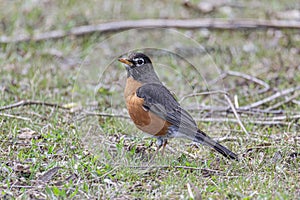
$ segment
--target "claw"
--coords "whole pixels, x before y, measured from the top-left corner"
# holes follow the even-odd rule
[[[161,155],[164,155],[165,149],[166,146],[168,142],[167,139],[164,139],[159,137],[158,139],[157,137],[157,143],[156,141],[157,147],[157,148],[154,154],[151,159],[150,158],[149,164],[152,163],[152,162],[157,155],[160,149],[162,148],[162,152]]]

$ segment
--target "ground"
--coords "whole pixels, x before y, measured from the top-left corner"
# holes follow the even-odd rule
[[[140,29],[115,33],[69,36],[59,39],[0,44],[0,175],[1,199],[190,199],[295,199],[300,197],[299,135],[300,35],[299,30],[284,29],[218,30],[199,29],[193,30],[167,29]],[[295,16],[290,14],[299,10],[299,1],[262,1],[226,3],[207,13],[183,6],[183,1],[77,1],[37,1],[1,1],[0,6],[0,35],[13,38],[23,34],[37,34],[53,30],[67,30],[77,26],[129,19],[133,20],[151,18],[180,19],[209,18],[235,19],[239,18],[291,20]],[[135,49],[148,53],[162,81],[196,120],[201,129],[239,155],[241,159],[237,162],[228,160],[210,149],[186,140],[171,140],[164,155],[159,154],[153,161],[149,162],[156,149],[155,140],[137,129],[128,118],[122,94],[126,77],[125,68],[116,60],[120,56]],[[239,117],[234,114],[229,102],[234,105]],[[13,105],[24,100],[23,106]],[[190,1],[194,5],[198,5],[199,1]],[[224,97],[225,92],[231,101]]]

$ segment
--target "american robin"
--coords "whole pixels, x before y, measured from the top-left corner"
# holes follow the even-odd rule
[[[127,72],[127,79],[124,94],[128,111],[131,118],[136,126],[142,131],[152,135],[157,138],[158,151],[161,147],[165,147],[169,138],[185,138],[211,147],[227,158],[238,160],[238,156],[225,147],[213,140],[205,133],[198,128],[196,123],[189,113],[183,109],[171,93],[162,83],[155,72],[151,61],[149,57],[141,53],[131,53],[128,58],[120,58],[119,61],[125,64]]]

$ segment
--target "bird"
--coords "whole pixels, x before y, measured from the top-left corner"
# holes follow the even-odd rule
[[[157,151],[163,147],[163,153],[169,139],[174,138],[184,138],[210,147],[214,149],[226,158],[234,160],[238,160],[238,155],[234,153],[224,146],[215,141],[204,132],[199,129],[194,119],[178,102],[170,91],[163,85],[154,69],[152,62],[148,56],[140,52],[132,52],[126,57],[119,57],[118,61],[122,63],[125,67],[127,72],[127,78],[124,92],[124,96],[128,112],[131,119],[138,129],[157,138]]]

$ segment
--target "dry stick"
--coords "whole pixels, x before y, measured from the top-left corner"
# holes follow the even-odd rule
[[[217,78],[216,78],[212,80],[211,80],[206,84],[209,85],[214,85],[215,84],[219,81],[225,78],[227,78],[225,77],[229,75],[225,73],[220,74]]]
[[[196,121],[201,122],[215,122],[220,123],[227,122],[234,123],[238,123],[238,120],[236,119],[229,118],[225,118],[221,117],[223,118],[195,118]],[[254,120],[247,120],[247,122],[255,124],[264,125],[282,125],[287,126],[291,125],[291,122],[275,121],[270,121]],[[245,122],[245,119],[244,120]]]
[[[130,119],[130,117],[128,115],[116,114],[103,113],[95,112],[85,112],[85,114],[84,112],[85,116],[95,116],[108,117],[112,117],[121,118]],[[85,118],[84,116],[83,118]]]
[[[299,105],[300,105],[300,101],[294,100],[292,100],[293,103]]]
[[[190,199],[195,199],[195,196],[192,191],[190,183],[188,181],[187,186],[188,193],[190,197]]]
[[[263,93],[269,90],[270,88],[269,84],[268,84],[260,79],[257,78],[253,76],[239,72],[233,71],[226,71],[225,73],[229,75],[234,76],[241,77],[241,78],[249,80],[263,86],[265,88],[260,90],[259,89],[258,93]]]
[[[23,106],[34,105],[41,105],[46,106],[55,107],[67,110],[69,110],[69,108],[67,108],[56,103],[49,103],[40,101],[28,100],[24,100],[20,101],[16,103],[1,107],[0,106],[0,111],[7,110]]]
[[[245,127],[244,126],[241,120],[240,119],[240,118],[235,108],[235,107],[231,101],[228,95],[226,94],[224,95],[230,106],[238,122],[243,130],[246,134],[247,135],[249,136],[249,134]]]
[[[238,141],[236,142],[244,140],[249,141],[247,140],[258,142],[265,142],[264,140],[256,138],[256,137],[241,138],[235,137],[229,137],[225,136],[220,138],[215,138],[216,141],[220,143],[222,143],[228,141]]]
[[[162,165],[151,165],[151,168],[164,169],[169,169],[167,168],[173,169],[171,168],[177,169],[181,169],[196,170],[200,170],[216,173],[220,173],[220,174],[224,173],[224,172],[216,170],[204,168],[195,167],[185,166],[180,166],[176,165],[178,166]],[[147,169],[150,167],[148,166],[128,166],[128,168],[143,169]]]
[[[220,76],[215,79],[214,79],[207,84],[209,85],[213,85],[217,83],[219,81],[226,78],[228,75],[233,76],[239,77],[244,79],[249,80],[263,86],[265,88],[260,90],[259,89],[259,93],[262,93],[268,91],[270,88],[269,84],[268,84],[260,79],[257,78],[253,76],[239,72],[233,71],[228,70],[230,71],[226,71],[221,74],[220,75]]]
[[[5,117],[19,119],[27,121],[32,121],[30,118],[18,116],[5,113],[0,113],[0,116],[4,116]]]
[[[13,188],[22,188],[31,189],[35,187],[36,186],[22,185],[12,185],[11,184],[10,189]],[[36,187],[40,189],[41,188],[43,187]],[[4,187],[6,187],[5,185]]]
[[[187,110],[193,111],[198,110],[202,111],[219,112],[227,112],[225,113],[231,112],[230,107],[229,105],[228,107],[222,106],[201,106],[195,107],[197,106],[192,106],[187,108]],[[236,111],[239,113],[246,114],[253,114],[251,115],[259,114],[274,114],[272,115],[278,114],[282,114],[286,112],[287,111],[281,110],[265,110],[257,109],[245,110],[237,108],[236,107]]]
[[[300,92],[297,93],[297,91],[295,94],[289,97],[288,97],[283,101],[279,102],[276,104],[267,108],[267,109],[264,110],[269,111],[279,107],[293,100],[299,96],[300,94]]]
[[[241,107],[238,109],[248,110],[262,105],[268,102],[275,100],[275,99],[283,96],[296,91],[299,90],[300,90],[300,86],[292,88],[291,88],[281,91],[277,92],[274,94],[268,97],[256,102],[246,106]]]
[[[0,43],[22,42],[31,41],[40,41],[50,39],[56,39],[61,38],[72,35],[77,36],[91,34],[96,32],[101,33],[118,32],[131,29],[144,28],[169,28],[192,29],[197,29],[201,28],[214,29],[226,30],[239,29],[251,29],[266,28],[289,29],[300,29],[300,21],[273,20],[242,19],[235,19],[231,20],[225,19],[197,19],[183,20],[161,19],[145,19],[141,20],[134,20],[111,22],[104,23],[96,25],[89,25],[76,27],[72,28],[68,31],[62,30],[56,30],[38,34],[30,35],[21,35],[17,37],[0,36]]]
[[[295,114],[293,115],[283,115],[272,117],[257,117],[255,118],[257,122],[258,121],[283,121],[288,119],[292,120],[296,120],[300,118],[300,114]]]
[[[266,88],[262,90],[261,89],[261,93],[266,91],[269,90],[270,86],[266,83],[255,77],[246,74],[238,73],[240,72],[228,71],[230,72],[226,73],[225,74],[237,76],[250,80],[264,86]],[[219,94],[228,94],[224,91],[220,90],[216,90],[214,91],[202,92],[198,93],[194,93],[183,96],[179,101],[179,103],[180,103],[186,99],[192,97],[206,95]],[[248,113],[252,114],[261,113],[282,114],[283,111],[281,110],[272,111],[270,110],[262,110],[258,109],[252,110],[248,110],[236,108],[236,111],[239,113]],[[200,110],[217,111],[229,111],[229,107],[223,107],[205,106],[201,106]],[[226,76],[227,75],[223,76],[221,75],[222,78],[225,78]],[[191,110],[195,110],[194,106]]]
[[[35,116],[43,120],[46,120],[47,118],[47,117],[35,112],[30,111],[26,111],[21,113],[29,115],[34,116]],[[20,113],[16,113],[14,114],[18,114]]]
[[[199,106],[195,105],[192,105],[185,108],[190,111],[203,111],[218,112],[225,112],[229,110],[230,108],[230,106],[207,106],[203,105]],[[196,92],[195,94],[197,94]]]
[[[224,94],[227,92],[220,90],[213,90],[215,91],[211,91],[196,93],[194,93],[183,96],[179,101],[180,104],[183,100],[184,100],[188,98],[193,97],[205,95],[220,94],[218,93]]]
[[[275,120],[273,121],[278,120],[284,120],[291,119],[295,120],[300,119],[300,114],[296,115],[286,116],[278,116],[271,118],[265,118],[268,120]]]

